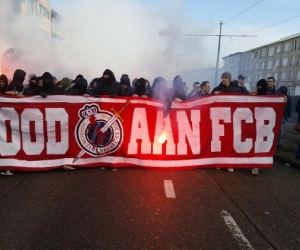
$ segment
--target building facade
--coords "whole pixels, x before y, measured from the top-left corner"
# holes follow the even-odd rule
[[[235,79],[236,77],[241,74],[245,75],[248,83],[250,84],[251,89],[255,89],[256,84],[259,79],[265,78],[272,76],[274,77],[278,87],[284,85],[288,87],[291,95],[300,95],[300,33],[281,39],[275,42],[258,47],[250,50],[229,55],[223,58],[224,65],[223,70],[230,71]]]

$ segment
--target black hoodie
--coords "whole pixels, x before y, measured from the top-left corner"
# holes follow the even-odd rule
[[[41,92],[45,92],[48,95],[62,95],[64,94],[62,89],[58,88],[53,82],[53,80],[52,75],[48,72],[46,72],[42,75],[43,87],[41,91]],[[43,94],[44,96],[44,93]]]
[[[121,77],[120,82],[123,87],[122,92],[122,96],[131,96],[133,95],[135,91],[133,87],[132,87],[130,83],[130,79],[128,75],[127,74],[123,74]]]
[[[260,79],[257,83],[256,85],[257,89],[257,95],[267,95],[267,81],[264,79]]]
[[[38,95],[39,93],[39,89],[37,81],[39,79],[35,76],[34,76],[30,79],[29,86],[29,87],[24,89],[24,95],[27,96],[34,95]],[[35,82],[31,82],[35,80],[37,82],[33,83]]]
[[[178,98],[182,100],[186,100],[186,95],[185,95],[183,87],[184,87],[184,84],[181,77],[178,75],[174,78],[173,82],[173,86],[171,89],[167,89],[165,93],[166,97],[164,101],[164,112],[163,117],[165,118],[167,117],[173,101],[176,98]]]
[[[6,89],[7,91],[8,84],[8,80],[6,76],[7,75],[2,74],[0,77],[0,81],[4,81],[4,85],[2,88],[0,85],[0,94],[5,94]]]
[[[11,83],[8,86],[7,91],[15,91],[19,93],[23,93],[24,89],[23,83],[25,79],[26,73],[26,72],[20,69],[17,69],[14,73],[13,79]]]
[[[103,72],[103,75],[102,77],[98,79],[97,85],[97,89],[95,94],[100,95],[108,95],[112,97],[121,95],[121,84],[117,82],[113,72],[111,70],[107,69]],[[107,79],[103,77],[104,75],[108,75],[109,76]]]
[[[284,112],[283,115],[283,117],[287,120],[289,118],[291,118],[291,109],[292,107],[291,102],[291,98],[289,94],[288,96],[288,88],[285,86],[281,86],[279,89],[280,92],[285,95],[287,99]]]

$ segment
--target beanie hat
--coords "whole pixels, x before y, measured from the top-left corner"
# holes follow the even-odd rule
[[[66,89],[71,87],[71,82],[69,78],[66,77],[62,79],[61,82],[63,89]]]
[[[226,71],[222,73],[221,78],[223,78],[223,77],[228,79],[231,80],[232,79],[231,74],[230,72]]]
[[[240,75],[239,74],[238,79],[245,80],[246,77],[244,75]]]

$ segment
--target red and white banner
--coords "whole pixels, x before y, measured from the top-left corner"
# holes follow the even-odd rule
[[[283,96],[213,95],[204,98],[173,104],[163,130],[163,105],[151,99],[135,98],[87,98],[79,96],[49,96],[45,99],[39,96],[23,98],[0,97],[0,169],[21,170],[47,170],[67,165],[86,167],[100,166],[113,167],[131,167],[183,169],[227,167],[240,168],[251,168],[255,167],[266,168],[272,165],[285,102]],[[166,136],[166,141],[159,141],[162,134]]]

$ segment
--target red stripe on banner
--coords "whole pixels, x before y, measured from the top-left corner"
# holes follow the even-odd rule
[[[9,120],[5,120],[6,132],[6,141],[7,143],[11,143],[12,141],[12,136],[11,121]]]
[[[61,125],[60,121],[55,121],[55,130],[56,142],[60,142],[62,141],[61,134]]]
[[[36,142],[36,136],[35,125],[35,121],[29,121],[29,127],[31,142]]]

